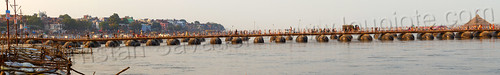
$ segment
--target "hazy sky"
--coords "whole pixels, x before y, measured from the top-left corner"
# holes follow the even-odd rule
[[[428,14],[435,16],[436,24],[452,24],[446,21],[446,13],[451,12],[458,14],[464,9],[467,13],[461,14],[465,19],[469,19],[469,12],[475,13],[476,9],[492,8],[494,10],[500,10],[500,0],[17,0],[17,3],[22,6],[24,14],[32,14],[39,11],[46,11],[49,16],[55,17],[62,14],[68,14],[76,19],[86,14],[99,17],[109,16],[113,13],[118,13],[121,17],[126,16],[132,16],[136,19],[144,18],[161,19],[185,19],[189,21],[193,21],[197,20],[201,22],[215,22],[223,24],[228,29],[234,28],[239,29],[254,29],[254,20],[257,25],[255,27],[259,29],[279,28],[298,27],[300,18],[300,28],[317,26],[322,27],[331,27],[334,23],[336,27],[340,27],[343,23],[342,18],[346,16],[346,22],[350,23],[356,21],[363,26],[365,25],[364,21],[367,20],[368,26],[373,26],[374,18],[379,25],[382,18],[386,18],[394,24],[394,18],[397,17],[399,19],[404,16],[411,18],[416,25],[416,10],[421,15],[419,23],[422,25],[423,15]],[[499,23],[500,11],[494,11],[495,17],[497,20],[493,23]],[[487,11],[487,17],[488,21],[492,21],[491,11]],[[459,19],[458,15],[453,17],[453,14],[449,20],[455,20]],[[409,26],[410,22],[408,19],[403,25]],[[459,24],[469,21],[460,20]],[[0,10],[6,10],[4,5]],[[389,25],[389,22],[384,22],[384,25]],[[5,4],[5,1],[0,1],[0,3]],[[12,3],[14,0],[8,0]]]

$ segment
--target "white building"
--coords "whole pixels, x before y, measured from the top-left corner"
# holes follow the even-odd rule
[[[151,31],[151,25],[149,24],[141,24],[142,27],[141,28],[142,31]]]
[[[62,28],[63,24],[49,24],[48,26],[48,30],[50,30],[50,32],[60,32],[58,33],[63,32]]]

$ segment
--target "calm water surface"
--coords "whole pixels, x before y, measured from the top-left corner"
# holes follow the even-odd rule
[[[165,45],[150,47],[130,47],[108,48],[93,48],[94,54],[75,54],[72,59],[75,63],[73,68],[83,73],[90,74],[96,71],[96,75],[105,75],[114,74],[127,67],[132,67],[123,73],[127,75],[420,75],[424,74],[429,75],[500,75],[500,39],[472,40],[445,40],[423,41],[384,41],[363,42],[355,41],[348,43],[331,40],[327,43],[319,43],[310,38],[309,43],[295,43],[295,40],[283,44],[269,43],[268,37],[265,44],[256,44],[252,43],[253,39],[249,42],[235,45],[231,44],[212,45],[205,42],[201,45],[192,45],[170,46]]]

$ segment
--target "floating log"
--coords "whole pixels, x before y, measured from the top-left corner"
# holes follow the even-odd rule
[[[201,42],[205,42],[206,41],[205,38],[196,38]]]
[[[386,41],[393,41],[396,36],[394,34],[388,33],[386,33],[382,35],[379,39],[379,40]]]
[[[251,38],[247,37],[242,37],[242,39],[241,37],[242,41],[247,41]]]
[[[225,41],[232,41],[233,37],[227,37],[226,36]]]
[[[271,36],[270,38],[270,42],[274,42],[277,37],[275,36]]]
[[[298,37],[297,35],[296,42],[301,43],[307,43],[308,41],[308,37],[303,35],[299,35]]]
[[[474,37],[478,38],[479,39],[488,39],[492,37],[491,32],[489,31],[484,31],[480,32],[476,32],[474,33]]]
[[[238,37],[233,37],[232,41],[230,42],[233,44],[241,44],[242,43],[242,39]]]
[[[154,39],[159,43],[163,43],[164,42],[163,39]]]
[[[167,41],[167,45],[180,45],[180,41],[177,39],[170,39]]]
[[[279,36],[275,38],[275,42],[278,43],[285,43],[286,41],[285,37]]]
[[[264,43],[264,40],[262,36],[259,36],[254,38],[254,43]]]
[[[434,35],[431,33],[419,33],[418,35],[420,40],[434,40]]]
[[[287,35],[286,40],[293,40],[293,37],[292,36],[288,36]]]
[[[181,42],[188,42],[189,40],[189,38],[183,38],[182,37]]]
[[[188,45],[198,45],[202,43],[196,38],[190,38],[188,42]]]
[[[318,43],[319,42],[329,42],[329,38],[327,36],[323,35],[318,35],[316,39]]]
[[[333,40],[338,39],[338,36],[336,35],[331,35],[330,39],[331,38]]]
[[[27,44],[36,44],[35,40],[28,40],[24,43]]]
[[[374,37],[372,38],[379,40],[380,40],[382,34],[374,34]]]
[[[370,34],[363,34],[359,36],[358,39],[360,41],[366,41],[364,42],[368,41],[372,41],[373,39]]]
[[[119,45],[117,41],[113,41],[109,40],[111,41],[107,41],[105,45],[105,47],[118,47]]]
[[[338,40],[338,41],[345,42],[349,42],[353,39],[352,35],[346,34],[342,35],[341,35]]]
[[[464,32],[458,32],[455,36],[455,38],[462,40],[468,39],[472,39],[474,37],[472,32],[466,31]]]
[[[65,44],[61,47],[67,48],[71,48],[76,47],[76,44],[72,42],[65,42]]]
[[[453,40],[455,36],[456,35],[452,32],[447,32],[443,33],[439,33],[437,37],[439,40]]]
[[[57,44],[55,42],[51,40],[47,40],[47,41],[42,44],[45,45],[50,45]]]
[[[400,35],[402,37],[398,38],[402,41],[410,41],[415,40],[415,38],[413,34],[411,33],[404,33]]]
[[[222,42],[220,38],[218,37],[214,37],[210,39],[210,44],[222,44]]]
[[[146,42],[146,46],[159,46],[160,44],[158,41],[158,40],[151,39]]]
[[[128,40],[125,44],[125,46],[130,46],[134,47],[142,45],[138,42],[140,41],[134,40]]]
[[[94,48],[101,47],[101,44],[96,41],[89,41],[85,43],[84,47],[87,48]]]
[[[492,37],[499,38],[500,38],[500,31],[496,31],[492,32]]]

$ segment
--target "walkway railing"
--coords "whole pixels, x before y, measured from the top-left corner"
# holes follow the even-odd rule
[[[213,33],[198,34],[186,35],[177,35],[177,34],[169,36],[143,36],[127,37],[105,38],[36,38],[32,37],[24,38],[22,39],[41,40],[66,41],[97,41],[120,40],[131,40],[154,39],[165,39],[188,38],[200,38],[223,37],[245,37],[268,36],[287,36],[310,35],[331,35],[354,34],[371,34],[394,33],[433,33],[456,32],[460,32],[471,31],[475,32],[480,31],[500,31],[500,29],[498,28],[489,27],[483,28],[465,27],[445,28],[439,28],[433,29],[429,27],[400,27],[398,28],[385,28],[381,29],[375,28],[368,28],[371,30],[366,30],[366,28],[361,28],[360,30],[346,31],[339,31],[336,29],[332,29],[328,30],[324,29],[313,29],[307,30],[307,32],[272,32],[266,33],[258,32],[254,32],[250,33],[246,31],[235,32]],[[0,40],[7,40],[7,38],[1,36]],[[17,40],[15,39],[17,38],[11,38],[11,40]],[[21,39],[18,37],[17,39]]]

